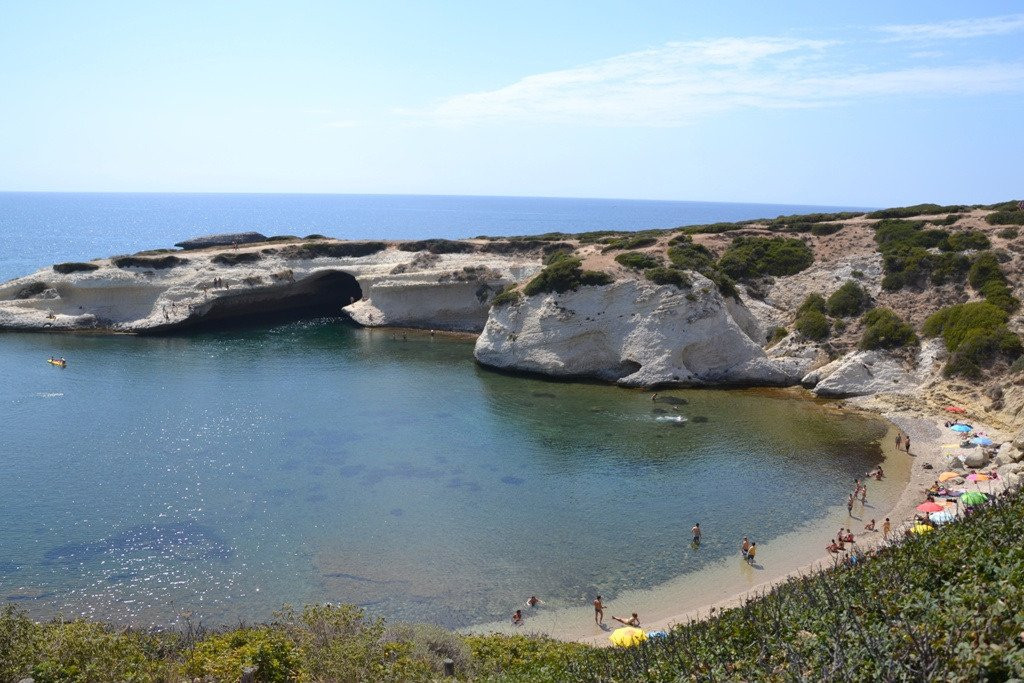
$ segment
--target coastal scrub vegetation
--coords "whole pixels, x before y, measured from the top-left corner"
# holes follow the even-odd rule
[[[492,301],[492,306],[501,307],[519,302],[522,298],[522,294],[517,288],[515,284],[511,284],[506,286],[501,290],[497,294]]]
[[[823,296],[818,293],[811,293],[804,300],[798,309],[794,325],[795,329],[808,340],[821,341],[829,336],[831,329],[831,325],[825,314],[827,303]]]
[[[0,680],[73,681],[116,680],[147,682],[180,680],[186,676],[209,681],[237,683],[244,667],[257,666],[258,681],[431,681],[441,677],[445,658],[453,661],[457,680],[546,681],[811,680],[1006,680],[1024,677],[1024,627],[1019,606],[1024,598],[1024,553],[1018,540],[1024,535],[1024,499],[1018,489],[931,533],[902,539],[854,563],[794,577],[740,606],[715,612],[710,618],[673,627],[666,635],[627,649],[601,648],[525,635],[458,635],[437,627],[386,623],[352,606],[309,606],[300,611],[285,608],[271,624],[219,630],[154,633],[119,629],[88,621],[36,623],[10,604],[0,614]]]
[[[864,330],[859,346],[862,350],[891,349],[917,345],[918,339],[914,329],[889,308],[876,308],[864,315],[862,319]]]
[[[214,256],[211,261],[216,264],[226,266],[234,266],[261,261],[263,256],[256,252],[224,252]]]
[[[970,267],[967,276],[968,283],[985,298],[985,300],[1009,313],[1016,311],[1020,307],[1020,302],[1012,293],[1008,285],[1007,279],[1001,268],[997,255],[992,252],[984,252],[977,255]]]
[[[398,245],[398,250],[408,252],[427,251],[434,254],[472,253],[476,251],[476,246],[470,242],[442,239],[439,238],[405,242]]]
[[[646,278],[652,282],[659,285],[673,285],[680,289],[692,287],[692,283],[686,273],[680,269],[658,266],[645,269],[643,273]]]
[[[571,256],[566,254],[552,261],[536,276],[524,286],[523,293],[528,296],[532,296],[544,293],[562,293],[575,290],[582,286],[597,286],[610,284],[613,280],[609,274],[601,271],[582,270],[582,261],[579,257]]]
[[[1011,363],[1024,353],[1020,338],[1007,328],[1008,315],[1005,310],[986,301],[960,304],[941,309],[926,320],[923,329],[924,336],[929,337],[941,336],[950,355],[943,372],[948,376],[956,375],[975,380],[983,377],[983,370],[1001,359]]]
[[[633,234],[617,237],[602,239],[601,242],[605,243],[604,252],[615,250],[628,250],[652,246],[657,243],[658,238],[660,231],[642,231]]]
[[[695,243],[690,235],[682,234],[674,237],[670,240],[667,255],[674,268],[698,272],[714,282],[719,292],[724,296],[739,297],[735,281],[719,267],[712,252],[702,245]]]
[[[660,259],[651,254],[641,252],[631,251],[616,255],[615,261],[626,267],[640,270],[654,268],[661,265]]]
[[[844,284],[829,297],[826,303],[828,314],[835,317],[854,317],[859,315],[871,306],[872,300],[867,291],[859,284],[851,280]]]
[[[188,259],[172,255],[156,256],[120,256],[112,259],[112,264],[121,269],[134,267],[139,268],[166,269],[171,268],[188,263]]]
[[[910,221],[899,219],[885,219],[875,224],[875,238],[883,263],[884,276],[881,285],[888,291],[897,291],[906,287],[924,287],[929,281],[933,284],[954,283],[963,281],[970,266],[970,259],[958,251],[988,243],[987,237],[978,233],[964,232],[951,241],[952,235],[948,231],[936,228],[926,228],[924,221]],[[942,253],[933,253],[928,250],[938,248]]]
[[[371,255],[387,249],[387,243],[380,241],[366,241],[338,242],[329,241],[325,242],[313,242],[287,246],[281,249],[281,257],[291,260],[312,260],[318,258],[356,258]]]
[[[895,207],[871,212],[867,214],[867,218],[882,219],[891,219],[906,218],[924,215],[935,215],[945,213],[959,213],[967,210],[971,207],[959,205],[950,205],[944,206],[931,203],[926,203],[904,207]]]
[[[985,221],[992,225],[1024,225],[1024,211],[1020,210],[999,210],[987,215]]]
[[[1015,227],[1007,227],[998,231],[997,235],[1003,239],[1011,240],[1017,238],[1019,235],[1019,228]]]
[[[55,272],[62,274],[68,274],[76,272],[85,272],[94,271],[98,269],[100,266],[94,263],[82,262],[67,262],[53,265],[52,268]]]
[[[799,239],[778,237],[771,238],[759,237],[739,237],[735,238],[719,260],[719,268],[732,279],[741,280],[769,275],[778,276],[794,275],[809,267],[813,262],[813,253],[808,245]]]

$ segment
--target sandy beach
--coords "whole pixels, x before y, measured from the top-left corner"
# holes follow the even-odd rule
[[[650,590],[626,591],[605,602],[604,627],[595,624],[592,605],[528,608],[522,605],[527,622],[519,628],[506,621],[472,626],[465,631],[477,633],[514,633],[542,635],[599,646],[609,645],[608,634],[620,625],[611,616],[629,617],[631,612],[638,612],[644,630],[659,630],[707,617],[718,611],[741,605],[793,577],[831,567],[843,558],[826,552],[825,547],[840,527],[852,529],[858,550],[864,551],[883,543],[881,528],[886,516],[892,521],[892,537],[901,537],[917,513],[915,507],[926,498],[926,490],[948,466],[959,440],[954,433],[944,429],[944,422],[953,418],[948,414],[931,414],[926,410],[899,410],[876,397],[845,402],[843,408],[867,411],[880,416],[891,424],[881,442],[885,477],[882,481],[868,480],[868,504],[857,502],[850,517],[843,501],[838,501],[825,517],[803,525],[779,537],[758,542],[757,560],[752,567],[739,555],[740,539],[736,539],[737,555],[720,559],[697,571],[682,575]],[[894,444],[898,432],[911,437],[910,454]],[[974,427],[1000,441],[1000,435],[982,422],[971,419]],[[1001,482],[986,482],[981,490],[998,492]],[[864,532],[864,525],[875,518],[878,531]]]

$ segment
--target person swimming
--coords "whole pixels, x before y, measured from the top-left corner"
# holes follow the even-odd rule
[[[524,622],[524,618],[520,609],[517,609],[514,613],[512,617],[512,624],[516,626],[521,626]]]

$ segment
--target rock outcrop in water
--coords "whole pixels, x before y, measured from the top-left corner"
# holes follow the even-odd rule
[[[789,385],[799,380],[806,365],[798,359],[767,356],[760,342],[764,335],[742,303],[724,299],[709,280],[695,273],[692,288],[685,291],[670,285],[659,286],[636,278],[605,286],[583,287],[575,291],[532,296],[511,304],[494,308],[475,346],[476,359],[487,366],[565,377],[592,377],[629,386],[752,384],[763,385]]]

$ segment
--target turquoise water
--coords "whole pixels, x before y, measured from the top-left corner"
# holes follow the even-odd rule
[[[743,534],[762,541],[792,529],[842,501],[852,481],[880,461],[881,424],[769,391],[662,391],[676,402],[651,401],[651,394],[605,386],[518,378],[483,370],[473,362],[471,341],[352,328],[335,320],[165,338],[0,333],[4,382],[0,383],[0,499],[0,596],[38,615],[85,615],[134,624],[172,624],[186,610],[208,624],[268,618],[283,602],[355,602],[382,616],[459,626],[504,617],[532,593],[554,606],[583,605],[597,591],[610,598],[623,589],[649,587],[732,553]],[[690,549],[689,528],[699,519],[706,532],[700,551]],[[44,362],[53,353],[69,358],[63,371]]]

